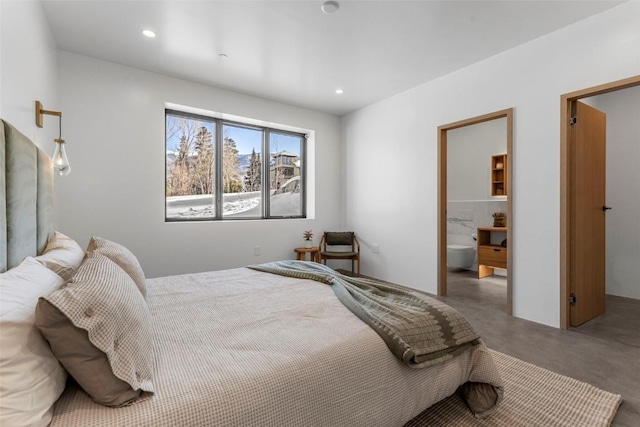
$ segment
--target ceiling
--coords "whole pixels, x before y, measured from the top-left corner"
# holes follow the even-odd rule
[[[339,10],[331,15],[321,12],[322,1],[309,0],[301,1],[156,1],[42,0],[43,7],[59,49],[78,53],[180,78],[334,114],[342,115],[456,70],[620,4],[616,1],[341,1]],[[158,36],[151,39],[140,34],[143,29],[152,29]],[[345,94],[335,94],[337,88],[343,89]]]

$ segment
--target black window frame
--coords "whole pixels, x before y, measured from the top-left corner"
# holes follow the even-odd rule
[[[242,122],[166,108],[164,116],[164,125],[165,139],[164,144],[165,174],[164,183],[165,205],[164,214],[165,222],[191,222],[196,221],[201,222],[266,220],[279,219],[302,219],[307,218],[306,206],[307,202],[306,198],[307,144],[308,134],[272,127],[255,125],[250,123]],[[214,144],[215,162],[214,172],[215,178],[215,184],[213,197],[216,205],[216,217],[194,217],[180,218],[167,216],[167,157],[166,153],[167,145],[167,119],[168,115],[207,122],[215,124]],[[261,167],[262,188],[261,192],[262,208],[261,216],[245,217],[240,216],[224,217],[223,212],[223,158],[222,154],[224,141],[223,130],[224,125],[227,125],[262,131],[261,154]],[[271,166],[270,137],[272,132],[278,134],[295,136],[300,138],[300,188],[301,210],[300,215],[271,215],[270,211],[271,193],[270,164]]]

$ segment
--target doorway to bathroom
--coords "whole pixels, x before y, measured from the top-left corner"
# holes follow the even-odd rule
[[[512,295],[513,223],[512,210],[513,188],[512,148],[513,144],[513,109],[511,108],[440,126],[438,132],[438,295],[446,296],[449,291],[479,300],[483,303],[500,304],[508,314],[512,316]]]

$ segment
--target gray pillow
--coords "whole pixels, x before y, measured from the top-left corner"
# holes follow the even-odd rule
[[[90,241],[87,248],[87,252],[94,252],[106,256],[121,267],[133,280],[144,297],[146,297],[146,282],[144,273],[136,257],[125,247],[121,244],[94,236]]]
[[[84,390],[98,403],[109,406],[123,406],[154,391],[152,380],[153,366],[153,355],[152,332],[148,307],[132,279],[116,264],[107,257],[93,253],[89,253],[69,282],[51,295],[40,298],[36,308],[35,323],[49,343],[56,357]]]

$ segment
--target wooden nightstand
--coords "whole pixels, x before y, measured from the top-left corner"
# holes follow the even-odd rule
[[[310,260],[319,263],[320,261],[320,250],[318,246],[314,247],[308,248],[301,247],[293,249],[297,255],[297,260],[306,260],[306,254],[309,253],[310,255]]]

